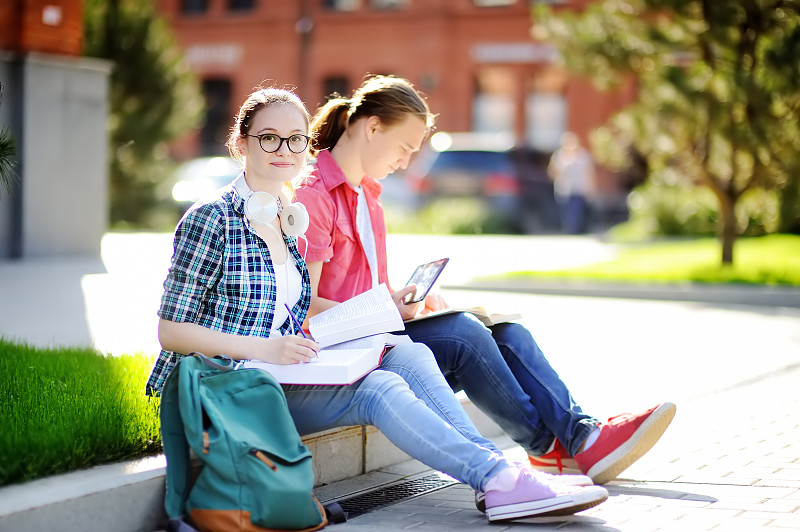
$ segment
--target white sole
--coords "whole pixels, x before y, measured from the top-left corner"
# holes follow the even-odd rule
[[[604,484],[614,479],[623,471],[649,451],[664,433],[674,417],[677,407],[672,403],[667,402],[659,406],[632,435],[625,443],[591,467],[585,474],[590,477],[598,484]]]
[[[541,472],[543,472],[555,475],[581,475],[584,473],[578,468],[567,467],[563,467],[560,470],[557,465],[548,466],[542,465],[535,465],[531,464],[531,468]]]
[[[591,486],[574,493],[537,501],[529,501],[495,507],[487,508],[486,513],[489,522],[539,516],[570,515],[597,505],[608,499],[608,493],[606,489],[599,486]]]

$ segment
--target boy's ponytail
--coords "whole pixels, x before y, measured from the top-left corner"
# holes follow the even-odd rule
[[[312,138],[311,145],[311,151],[315,156],[319,151],[333,148],[346,129],[349,123],[350,100],[334,95],[334,97],[327,101],[316,113],[311,122],[310,129]]]

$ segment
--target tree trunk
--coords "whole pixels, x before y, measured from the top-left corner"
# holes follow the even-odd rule
[[[720,200],[720,210],[722,226],[720,234],[722,247],[722,265],[733,265],[733,259],[734,244],[737,237],[736,221],[735,216],[735,199],[726,196]]]

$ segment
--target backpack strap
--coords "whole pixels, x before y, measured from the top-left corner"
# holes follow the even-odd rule
[[[162,445],[165,456],[169,457],[166,472],[166,484],[165,511],[170,519],[182,517],[188,496],[190,480],[190,456],[179,405],[180,367],[185,357],[181,357],[176,365],[167,377],[161,393],[160,414]]]
[[[327,503],[323,505],[325,514],[327,519],[329,523],[342,523],[347,521],[347,512],[344,511],[338,502],[334,501]]]

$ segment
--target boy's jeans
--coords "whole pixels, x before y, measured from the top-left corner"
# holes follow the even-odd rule
[[[575,402],[566,386],[547,360],[528,330],[518,323],[499,324],[489,329],[470,313],[458,313],[407,324],[406,333],[416,342],[424,343],[432,350],[442,372],[454,391],[464,390],[471,401],[487,414],[516,442],[536,457],[546,452],[556,436],[573,456],[598,422],[595,418],[585,414]]]
[[[336,427],[365,424],[377,427],[394,444],[412,457],[469,485],[477,490],[482,490],[487,480],[510,465],[493,443],[481,436],[463,409],[442,375],[430,350],[422,344],[396,346],[384,355],[380,368],[350,386],[283,386],[289,408],[299,432],[303,435]]]

